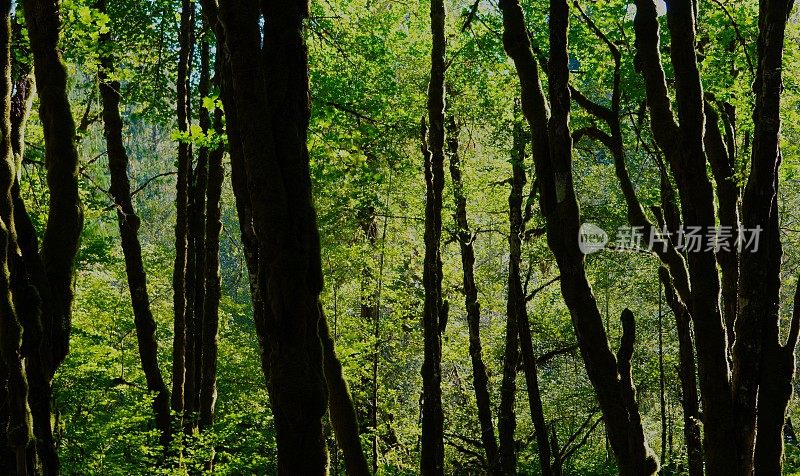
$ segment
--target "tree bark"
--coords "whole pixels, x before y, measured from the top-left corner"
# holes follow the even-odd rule
[[[19,255],[14,228],[13,209],[11,190],[16,172],[12,143],[11,104],[12,100],[11,63],[11,1],[3,0],[0,4],[2,15],[0,26],[0,66],[2,73],[0,80],[0,299],[0,352],[2,358],[4,405],[6,409],[3,431],[7,444],[14,452],[14,461],[2,464],[8,472],[13,471],[20,476],[28,475],[28,449],[33,439],[31,410],[28,405],[28,382],[22,354],[22,328],[16,312],[12,281],[11,269],[10,261]]]
[[[192,308],[191,313],[192,319],[187,321],[187,358],[192,357],[191,372],[191,379],[187,374],[186,387],[192,394],[191,398],[187,395],[187,413],[192,415],[190,428],[191,432],[197,428],[199,421],[203,361],[203,326],[206,285],[206,199],[208,183],[208,166],[210,149],[204,138],[199,149],[197,161],[192,176],[189,235],[191,253],[188,259],[191,265],[192,283],[191,298]],[[203,133],[207,135],[211,125],[211,114],[201,103],[210,94],[210,49],[207,37],[201,33],[200,48],[200,64],[198,94],[201,102],[198,116],[198,123]]]
[[[186,324],[187,312],[186,277],[188,256],[188,234],[189,218],[188,214],[189,194],[189,184],[191,173],[191,151],[189,143],[181,139],[178,144],[178,169],[177,174],[175,243],[176,251],[173,274],[173,300],[174,322],[172,383],[171,409],[181,415],[184,411],[187,343]],[[176,81],[177,99],[177,114],[178,130],[183,134],[189,134],[189,74],[191,51],[191,36],[193,9],[190,0],[182,0],[182,7],[180,19],[178,76]]]
[[[208,170],[206,216],[205,225],[205,257],[204,264],[205,286],[202,323],[202,353],[202,366],[200,388],[200,430],[208,428],[213,424],[217,391],[216,384],[217,376],[218,339],[220,287],[220,235],[222,227],[221,216],[221,195],[224,178],[224,168],[223,164],[224,148],[222,144],[217,144],[208,153]],[[214,109],[214,135],[222,134],[222,111],[218,108]],[[221,47],[217,52],[215,78],[220,82],[223,69]]]
[[[672,39],[671,58],[676,78],[676,92],[680,125],[676,123],[672,111],[659,49],[659,29],[655,3],[651,0],[638,0],[634,23],[637,50],[636,65],[644,77],[652,129],[657,143],[665,155],[678,185],[684,225],[688,227],[700,227],[705,230],[715,225],[713,191],[706,172],[706,158],[703,141],[705,118],[702,87],[700,82],[695,52],[695,20],[693,2],[669,2],[668,21]],[[734,429],[734,411],[729,378],[727,333],[719,303],[720,286],[715,253],[708,250],[704,241],[699,252],[688,253],[688,260],[691,291],[687,304],[695,325],[697,353],[704,414],[704,448],[709,476],[735,474],[737,447],[735,440],[737,433]]]
[[[68,353],[73,291],[74,262],[78,252],[83,222],[83,211],[78,192],[78,157],[75,142],[75,127],[67,94],[67,73],[58,48],[58,38],[61,26],[58,2],[42,0],[24,0],[23,5],[34,61],[35,77],[40,100],[39,115],[44,128],[45,154],[49,192],[49,212],[43,239],[40,262],[35,231],[32,227],[19,227],[18,235],[25,265],[41,299],[42,306],[41,321],[33,305],[22,323],[30,322],[26,330],[31,336],[31,347],[37,354],[28,360],[28,373],[30,381],[30,403],[38,452],[42,462],[44,474],[59,474],[59,463],[52,432],[50,404],[52,375]],[[23,207],[19,207],[22,223],[31,224]]]
[[[509,288],[507,300],[507,317],[505,333],[505,347],[503,361],[503,375],[498,420],[499,446],[499,463],[502,474],[507,475],[515,475],[517,462],[516,443],[514,437],[516,426],[515,406],[516,398],[516,378],[520,359],[518,322],[516,308],[517,304],[514,302]],[[523,128],[516,124],[513,130],[512,167],[511,191],[509,195],[509,212],[511,217],[512,210],[521,206],[522,191],[525,181],[524,170],[521,165],[524,161],[526,140]],[[519,228],[511,222],[509,236],[509,242],[511,245],[513,235],[519,232]],[[510,255],[509,265],[513,259]],[[511,278],[511,273],[509,273],[509,285]]]
[[[169,396],[158,362],[158,346],[156,338],[156,323],[150,307],[146,275],[143,263],[141,246],[138,236],[138,231],[141,222],[135,211],[132,203],[128,173],[129,160],[123,141],[123,124],[120,112],[120,82],[112,79],[115,67],[112,53],[113,45],[110,33],[103,33],[100,38],[100,47],[103,54],[99,74],[102,103],[102,113],[111,181],[110,191],[114,199],[133,313],[140,358],[148,390],[154,394],[152,405],[155,416],[156,425],[161,433],[160,441],[162,445],[167,446],[171,440]],[[107,9],[106,0],[101,0],[97,6],[104,13]]]
[[[678,374],[681,386],[684,427],[684,439],[686,446],[688,462],[688,469],[690,476],[703,476],[703,460],[702,439],[700,425],[699,402],[697,390],[691,319],[689,312],[686,306],[677,294],[671,282],[669,272],[663,266],[659,271],[660,282],[664,286],[666,302],[674,314],[678,336],[679,358]]]
[[[787,21],[794,2],[790,0],[768,0],[760,3],[759,16],[758,63],[753,89],[755,100],[753,119],[755,128],[748,181],[745,188],[742,209],[743,228],[747,230],[762,229],[758,249],[747,249],[742,252],[738,301],[739,313],[735,329],[737,337],[733,351],[735,364],[733,373],[734,397],[740,429],[740,472],[749,474],[755,465],[756,474],[779,474],[782,468],[783,446],[783,428],[795,370],[794,355],[798,331],[797,295],[788,342],[782,346],[780,339],[780,271],[782,252],[778,203],[778,173],[782,159],[780,143],[783,49]]]
[[[308,5],[301,0],[288,5],[264,4],[265,25],[262,51],[258,7],[250,2],[227,0],[220,3],[220,19],[224,28],[226,48],[231,57],[231,73],[253,225],[258,242],[258,287],[265,306],[265,329],[269,350],[269,386],[277,432],[278,454],[278,470],[280,474],[326,474],[327,456],[322,426],[328,396],[323,371],[322,347],[318,332],[320,316],[317,302],[322,286],[320,247],[315,212],[312,204],[306,137],[309,117],[307,53],[303,37],[303,21],[308,14]],[[253,59],[264,57],[263,63]]]
[[[522,109],[534,132],[533,156],[540,188],[540,204],[547,223],[548,244],[555,256],[561,272],[562,293],[570,312],[589,379],[596,391],[613,451],[623,475],[648,475],[657,472],[658,464],[645,440],[630,378],[625,378],[626,361],[618,361],[610,349],[599,310],[584,270],[584,259],[578,247],[580,216],[572,179],[572,140],[569,128],[570,97],[567,43],[569,6],[562,0],[551,0],[549,14],[550,34],[549,92],[552,118],[549,113],[520,5],[515,0],[502,0],[500,6],[503,14],[505,50],[515,63],[522,87]],[[623,324],[632,331],[633,316],[624,314]],[[628,351],[617,356],[630,358]]]
[[[445,98],[445,8],[443,0],[432,0],[430,10],[432,41],[430,78],[427,96],[428,130],[423,121],[422,134],[426,190],[424,243],[425,249],[423,280],[425,295],[423,315],[424,343],[424,359],[422,367],[423,390],[421,462],[421,473],[426,476],[443,475],[444,470],[443,417],[441,397],[441,338],[446,320],[444,314],[441,284],[442,278],[442,267],[440,249],[442,223],[441,215],[444,180],[444,155],[445,139],[444,120]]]
[[[347,383],[344,378],[341,365],[335,351],[335,344],[330,334],[326,318],[320,305],[320,338],[323,346],[325,375],[330,397],[329,406],[330,418],[338,446],[342,449],[344,455],[346,472],[348,476],[367,476],[371,474],[360,441],[360,434],[356,411]]]
[[[492,417],[488,377],[483,360],[480,333],[480,304],[478,300],[478,289],[475,282],[474,269],[475,258],[474,247],[475,236],[470,230],[466,207],[467,203],[462,176],[462,165],[459,154],[458,127],[454,117],[450,116],[448,120],[447,137],[448,153],[450,161],[450,170],[453,186],[456,210],[454,215],[457,227],[457,238],[460,247],[463,272],[463,281],[467,324],[469,332],[469,350],[473,373],[473,383],[483,446],[487,463],[487,472],[492,475],[500,474],[497,442]]]
[[[519,335],[519,343],[525,376],[530,412],[536,438],[542,476],[549,476],[553,475],[549,437],[545,421],[538,381],[538,373],[527,310],[527,300],[522,285],[521,273],[522,251],[522,237],[526,231],[523,219],[523,189],[526,182],[526,175],[524,167],[524,142],[525,133],[521,125],[516,123],[514,133],[515,139],[521,142],[517,154],[512,160],[512,184],[509,196],[509,261],[507,309],[508,321],[513,321]]]

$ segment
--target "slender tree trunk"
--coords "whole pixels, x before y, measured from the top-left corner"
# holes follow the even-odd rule
[[[31,334],[31,349],[38,349],[38,355],[28,359],[28,373],[30,385],[30,402],[38,451],[45,475],[59,474],[59,461],[52,432],[50,403],[51,395],[51,381],[56,369],[67,355],[71,325],[71,307],[74,295],[73,283],[75,258],[78,252],[83,222],[83,211],[78,192],[78,158],[75,142],[75,127],[67,95],[67,74],[58,47],[58,38],[60,29],[59,2],[40,0],[24,0],[23,5],[34,62],[35,75],[40,101],[39,116],[44,127],[45,155],[49,193],[49,212],[42,244],[41,262],[37,262],[36,237],[34,229],[17,229],[25,265],[42,301],[41,322],[36,311],[28,312],[22,323],[31,322],[26,331]],[[23,222],[27,217],[24,208],[20,208]]]
[[[503,376],[498,421],[499,443],[499,459],[502,475],[515,475],[517,462],[516,447],[514,436],[516,425],[515,406],[517,369],[520,361],[519,327],[517,307],[517,303],[513,298],[510,286],[511,280],[511,272],[509,272],[509,292],[507,298],[507,319],[505,333],[505,347],[503,363]],[[509,217],[513,219],[513,209],[521,207],[523,190],[526,179],[524,169],[521,165],[524,161],[526,141],[524,130],[519,124],[513,128],[512,171],[511,190],[509,196]],[[513,235],[519,232],[520,223],[511,222],[509,233],[509,243],[512,248]],[[512,249],[509,259],[509,266],[513,262]]]
[[[152,404],[155,415],[156,425],[161,433],[160,443],[166,447],[171,440],[170,423],[169,394],[158,363],[158,346],[156,338],[156,323],[150,308],[146,274],[143,263],[141,246],[138,236],[138,231],[141,222],[135,211],[131,198],[130,183],[127,173],[129,162],[122,135],[123,124],[119,109],[120,103],[120,82],[109,78],[115,69],[111,53],[113,46],[110,33],[104,33],[100,39],[101,50],[108,53],[101,58],[100,81],[100,91],[102,99],[102,112],[111,180],[110,192],[114,198],[127,277],[133,311],[140,358],[149,391],[155,394]],[[106,12],[106,0],[101,0],[97,7],[102,11]]]
[[[661,267],[659,271],[660,282],[664,286],[666,302],[675,316],[678,339],[679,353],[679,363],[678,372],[681,388],[684,426],[684,439],[686,447],[688,462],[688,469],[690,476],[703,476],[703,455],[698,396],[692,334],[691,329],[691,320],[688,309],[676,292],[670,280],[670,275],[666,268]]]
[[[522,91],[522,109],[534,132],[533,156],[540,188],[540,204],[547,223],[548,245],[555,255],[561,274],[562,293],[570,312],[589,379],[596,391],[613,451],[622,475],[649,475],[657,472],[658,464],[645,440],[632,381],[629,374],[634,325],[632,312],[623,313],[623,341],[625,350],[615,357],[609,346],[599,309],[585,273],[583,256],[578,246],[580,216],[572,179],[572,140],[569,128],[570,99],[567,39],[569,8],[563,0],[551,0],[549,17],[550,33],[549,93],[552,118],[549,113],[520,5],[515,0],[502,0],[500,6],[503,14],[505,50],[514,61],[520,79]]]
[[[444,155],[445,139],[444,120],[445,98],[445,8],[443,0],[432,0],[430,12],[432,39],[431,66],[427,105],[429,127],[427,131],[423,120],[422,137],[422,150],[425,162],[426,203],[425,208],[425,253],[423,277],[425,296],[423,319],[424,339],[424,359],[422,368],[423,388],[421,463],[421,473],[426,476],[442,475],[444,471],[443,416],[441,397],[441,337],[446,321],[441,291],[442,269],[440,252],[442,195],[444,183]]]
[[[526,175],[524,167],[524,145],[520,145],[519,154],[512,161],[512,185],[509,197],[509,263],[507,308],[509,321],[514,321],[519,335],[519,342],[525,377],[530,411],[536,437],[541,470],[543,476],[551,476],[553,472],[551,462],[550,444],[544,416],[538,381],[538,374],[528,318],[526,298],[522,286],[521,274],[522,250],[522,237],[525,231],[523,216],[523,189],[526,182]],[[515,140],[524,140],[525,134],[521,124],[516,123],[514,132]]]
[[[207,428],[213,424],[216,399],[219,312],[220,290],[220,235],[222,227],[221,216],[221,196],[224,173],[223,159],[224,147],[220,143],[208,152],[207,210],[205,224],[205,257],[204,264],[205,286],[202,325],[202,363],[200,397],[200,430]],[[222,111],[218,108],[214,109],[214,135],[222,134]],[[216,80],[220,82],[222,71],[222,52],[218,50],[216,61]]]
[[[467,201],[462,178],[462,167],[459,154],[458,127],[453,116],[448,118],[447,138],[450,170],[453,186],[456,209],[455,216],[462,261],[467,326],[469,330],[469,351],[472,364],[474,388],[481,432],[481,438],[486,456],[488,474],[500,474],[497,442],[492,419],[490,394],[488,387],[488,377],[483,360],[480,333],[480,305],[478,299],[478,290],[475,282],[474,271],[475,258],[473,245],[475,237],[470,231],[466,208]]]
[[[329,331],[327,322],[320,305],[320,328],[319,333],[323,348],[325,373],[330,399],[329,404],[330,418],[338,446],[342,449],[344,455],[346,472],[348,476],[368,476],[370,472],[367,461],[361,446],[359,427],[354,404],[348,387],[343,375],[341,364],[335,352],[335,345]]]
[[[704,109],[706,117],[704,143],[708,159],[716,185],[715,189],[717,198],[720,227],[725,227],[732,232],[726,237],[721,237],[721,245],[716,254],[721,273],[721,292],[722,312],[727,334],[729,350],[735,340],[734,327],[738,311],[737,299],[739,274],[739,254],[737,248],[737,234],[741,224],[739,219],[740,191],[736,178],[735,153],[735,137],[723,137],[720,128],[720,114],[710,102],[706,100]],[[725,111],[720,111],[725,115],[723,123],[730,124],[730,119]],[[726,125],[727,135],[734,134]]]
[[[179,414],[184,413],[187,341],[186,324],[187,314],[186,281],[188,254],[188,234],[189,218],[188,214],[189,194],[189,184],[191,177],[191,150],[188,142],[181,140],[178,144],[178,166],[176,204],[176,255],[173,274],[173,292],[174,326],[172,384],[171,409]],[[178,130],[185,135],[189,133],[189,74],[191,51],[191,36],[193,9],[190,0],[182,0],[179,41],[180,45],[177,84],[177,112]]]
[[[206,207],[206,196],[208,184],[208,165],[210,149],[206,143],[201,144],[193,176],[189,240],[193,251],[190,257],[193,278],[191,334],[192,364],[192,378],[187,380],[187,387],[191,386],[193,393],[191,398],[187,397],[192,407],[187,413],[193,414],[191,421],[192,432],[197,427],[199,420],[202,374],[203,330],[204,309],[206,288]],[[203,99],[210,95],[210,48],[206,34],[201,33],[200,46],[200,75],[198,89],[201,104],[198,116],[198,124],[205,135],[211,129],[211,114],[202,104]]]

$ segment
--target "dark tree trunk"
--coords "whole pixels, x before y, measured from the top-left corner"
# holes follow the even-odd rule
[[[515,124],[514,136],[520,141],[520,154],[512,159],[512,184],[509,199],[509,261],[507,309],[508,320],[514,322],[519,334],[519,342],[525,377],[530,411],[536,437],[542,475],[549,476],[553,475],[549,437],[545,421],[538,381],[538,373],[527,310],[527,301],[522,285],[521,269],[522,257],[522,237],[526,231],[523,219],[523,189],[526,182],[526,175],[524,167],[524,141],[525,133],[520,123]]]
[[[667,420],[666,385],[664,358],[664,340],[662,294],[662,288],[659,280],[658,301],[658,356],[659,378],[659,405],[661,421],[661,429],[660,462],[662,467],[664,467],[668,457],[667,446],[667,430],[668,424]]]
[[[676,123],[672,111],[659,49],[659,31],[656,7],[652,0],[638,0],[634,25],[636,33],[637,67],[644,77],[653,133],[657,143],[666,156],[678,185],[684,225],[688,227],[713,227],[715,223],[713,193],[707,174],[703,138],[705,117],[702,92],[695,54],[694,8],[691,2],[670,2],[668,21],[672,37],[671,58],[676,78],[676,92],[680,125]],[[701,252],[688,253],[688,261],[691,290],[686,302],[695,325],[700,384],[704,413],[704,448],[709,475],[726,475],[735,474],[737,452],[734,427],[734,411],[729,377],[727,333],[719,303],[720,285],[715,254],[703,244]],[[679,294],[683,297],[680,287],[676,285]]]
[[[370,472],[367,461],[361,446],[359,427],[355,407],[347,384],[344,378],[341,365],[335,351],[335,345],[329,331],[327,322],[320,305],[320,313],[322,317],[319,324],[320,328],[319,332],[324,354],[324,369],[330,398],[329,403],[330,420],[335,434],[337,444],[341,448],[344,455],[346,472],[348,476],[368,476]]]
[[[217,378],[218,338],[220,289],[220,235],[222,227],[221,216],[221,195],[224,178],[224,169],[223,162],[224,148],[222,144],[217,144],[208,153],[208,167],[207,196],[205,228],[205,256],[204,265],[205,285],[201,338],[202,343],[200,381],[200,429],[208,428],[213,424],[217,390],[216,386]],[[222,111],[218,108],[214,109],[214,135],[222,134]],[[216,62],[216,78],[219,83],[223,69],[222,53],[218,48]],[[206,43],[203,48],[207,48]]]
[[[191,177],[191,151],[189,143],[183,140],[178,143],[178,151],[175,240],[176,252],[173,274],[173,294],[174,328],[171,409],[181,415],[184,410],[185,393],[187,341],[186,325],[187,311],[186,278],[188,257],[189,195],[189,184]],[[193,8],[190,0],[182,0],[179,40],[180,45],[177,83],[177,114],[178,130],[183,134],[188,134],[189,126],[189,76],[193,15]]]
[[[101,51],[108,53],[101,58],[101,68],[99,72],[102,113],[111,181],[110,191],[114,199],[132,307],[140,357],[147,384],[148,391],[155,394],[152,405],[155,415],[156,425],[161,433],[160,443],[165,446],[169,444],[171,438],[170,425],[169,393],[165,384],[158,362],[158,346],[156,338],[156,323],[150,308],[146,275],[143,263],[141,246],[138,236],[140,220],[136,213],[131,199],[130,184],[127,172],[129,161],[123,142],[123,124],[119,109],[120,103],[120,82],[108,79],[115,67],[111,53],[113,46],[110,33],[104,33],[100,39]],[[97,6],[102,12],[106,11],[106,0],[101,0]]]
[[[429,125],[427,132],[423,121],[422,135],[426,190],[424,243],[425,247],[423,282],[425,293],[423,317],[424,343],[424,359],[422,368],[423,388],[421,461],[421,473],[426,476],[442,475],[444,471],[443,416],[441,397],[441,337],[446,321],[444,313],[441,284],[442,278],[442,268],[440,251],[442,195],[444,183],[444,155],[445,139],[444,120],[445,98],[445,8],[443,0],[432,0],[430,10],[432,41],[430,78],[428,88],[427,108]]]
[[[276,426],[278,450],[278,470],[280,474],[326,474],[327,456],[322,428],[322,417],[327,406],[327,391],[323,368],[322,347],[318,331],[320,316],[317,302],[322,286],[320,250],[315,211],[312,204],[306,137],[309,117],[307,53],[303,38],[303,21],[308,13],[308,5],[300,0],[291,6],[266,4],[264,14],[266,19],[262,51],[258,7],[252,3],[229,0],[220,4],[220,19],[224,27],[226,48],[231,57],[231,72],[245,172],[255,234],[258,242],[258,284],[260,295],[264,300],[266,341],[269,349],[269,386]],[[263,56],[265,62],[253,61]]]
[[[481,434],[481,439],[486,457],[488,474],[500,474],[497,440],[496,440],[492,418],[490,394],[488,387],[488,377],[483,360],[480,333],[480,304],[478,300],[478,289],[475,282],[474,270],[475,256],[473,248],[475,237],[470,230],[466,208],[467,202],[462,177],[462,167],[459,154],[458,127],[454,118],[448,117],[447,141],[456,210],[455,217],[457,228],[457,238],[460,247],[463,272],[463,281],[467,324],[469,332],[469,350],[473,373],[473,382]]]
[[[498,420],[499,446],[499,461],[502,474],[507,475],[515,475],[517,459],[514,435],[516,427],[515,405],[516,399],[516,378],[520,359],[517,303],[514,300],[509,286],[509,292],[507,298],[507,319],[505,333],[505,346],[503,362],[503,375]],[[513,147],[511,153],[512,172],[511,189],[509,196],[509,217],[513,219],[513,210],[521,208],[523,190],[526,179],[523,166],[525,154],[526,138],[523,127],[517,123],[513,130]],[[519,232],[521,223],[512,223],[510,224],[509,241],[510,247],[515,239],[513,235]],[[514,259],[511,255],[509,259],[509,266]],[[509,284],[511,280],[511,272],[509,272]]]
[[[206,196],[208,184],[208,165],[210,148],[204,141],[199,149],[197,162],[192,175],[193,181],[191,188],[189,238],[191,251],[189,257],[191,270],[187,268],[187,275],[191,272],[192,280],[191,301],[192,305],[191,320],[187,320],[187,359],[191,357],[191,379],[189,375],[189,364],[187,369],[186,391],[192,394],[186,396],[187,414],[191,415],[189,429],[193,432],[197,427],[199,420],[202,373],[203,333],[203,326],[206,285]],[[205,135],[211,129],[211,114],[201,103],[210,93],[210,49],[207,37],[203,36],[200,42],[200,66],[198,90],[200,105],[198,120],[199,126]]]
[[[758,249],[746,249],[741,254],[740,282],[738,304],[740,313],[736,323],[735,365],[733,374],[736,410],[746,414],[745,430],[756,419],[757,435],[754,447],[742,445],[742,449],[753,462],[755,474],[781,474],[783,459],[783,430],[795,369],[795,353],[800,323],[800,294],[795,295],[793,319],[786,344],[782,345],[780,338],[780,299],[782,246],[778,205],[778,173],[782,158],[780,146],[782,75],[784,39],[788,18],[794,2],[790,0],[765,0],[760,3],[757,74],[753,87],[756,105],[753,112],[754,132],[750,174],[744,193],[742,209],[743,227],[748,230],[762,229]],[[754,471],[740,453],[740,473]],[[743,435],[745,443],[753,444],[753,435]]]
[[[0,26],[0,68],[2,72],[0,79],[0,301],[0,353],[2,357],[2,369],[5,415],[3,431],[6,443],[14,453],[14,461],[3,462],[3,468],[10,473],[14,472],[19,476],[27,476],[29,470],[27,452],[33,438],[31,414],[28,404],[28,385],[21,347],[23,330],[17,315],[15,305],[22,296],[11,296],[16,286],[11,282],[20,278],[10,276],[12,272],[21,273],[9,262],[19,256],[14,227],[11,189],[16,175],[12,143],[11,102],[11,30],[11,1],[3,0],[0,4],[2,19]]]
[[[679,353],[679,361],[678,372],[681,388],[681,402],[683,410],[684,432],[684,439],[686,446],[688,462],[688,469],[690,476],[703,476],[703,458],[698,395],[697,390],[693,342],[691,327],[691,320],[688,309],[678,295],[673,286],[667,269],[662,267],[659,271],[660,282],[664,286],[666,302],[675,316],[678,339]]]
[[[757,421],[758,433],[755,446],[754,465],[755,475],[783,474],[784,432],[787,406],[793,392],[792,379],[795,369],[795,349],[800,331],[800,279],[795,290],[793,315],[786,345],[780,346],[777,324],[765,331],[764,368],[760,384]]]
[[[540,188],[540,204],[547,223],[548,243],[556,258],[560,269],[562,294],[570,312],[589,379],[596,391],[613,451],[622,475],[649,475],[657,472],[658,464],[644,437],[632,382],[628,374],[633,342],[633,317],[631,313],[623,313],[623,325],[626,329],[624,343],[632,348],[615,357],[609,346],[599,309],[585,274],[583,257],[578,246],[580,215],[572,179],[572,140],[569,128],[570,95],[567,44],[568,4],[559,0],[552,0],[550,4],[550,62],[548,67],[552,113],[550,117],[520,5],[515,0],[502,0],[500,6],[503,14],[505,50],[514,61],[521,82],[523,111],[534,132],[533,156]]]
[[[23,206],[16,207],[22,200],[15,200],[15,208],[19,211],[18,237],[26,269],[41,299],[42,306],[41,321],[35,305],[29,305],[22,322],[30,337],[30,347],[35,354],[27,361],[30,387],[29,403],[32,412],[38,451],[45,475],[59,474],[59,461],[52,432],[50,403],[52,375],[68,353],[73,291],[74,263],[78,251],[83,223],[83,211],[78,192],[78,158],[75,142],[75,127],[67,95],[67,74],[58,47],[58,35],[61,27],[58,2],[39,0],[24,0],[23,5],[34,61],[35,77],[40,101],[39,116],[44,127],[45,155],[49,193],[49,213],[42,243],[41,262],[39,258],[36,235]]]
[[[248,282],[250,290],[254,321],[259,341],[260,357],[263,374],[268,381],[269,373],[269,344],[266,337],[265,311],[258,284],[258,243],[253,226],[253,216],[247,186],[247,180],[241,136],[239,130],[237,108],[234,93],[230,54],[225,46],[225,30],[220,21],[217,2],[213,0],[202,0],[203,13],[208,24],[213,25],[217,46],[217,73],[219,77],[220,97],[225,113],[225,134],[228,138],[228,148],[231,164],[231,182],[234,195],[244,253],[245,263],[248,274]]]
[[[721,273],[722,312],[727,334],[729,349],[732,345],[734,340],[734,325],[736,320],[738,307],[737,301],[739,272],[739,254],[737,248],[737,233],[741,224],[739,219],[740,191],[736,177],[734,138],[730,137],[726,140],[720,129],[720,114],[708,100],[704,107],[706,118],[704,143],[708,159],[716,185],[715,189],[717,198],[720,227],[727,227],[731,232],[728,237],[721,240],[722,245],[716,254]],[[723,122],[729,123],[731,118],[725,117]]]

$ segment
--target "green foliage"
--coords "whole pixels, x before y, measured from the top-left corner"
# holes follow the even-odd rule
[[[96,81],[99,35],[110,31],[116,68],[111,78],[121,82],[125,143],[132,162],[129,169],[137,211],[163,375],[170,376],[172,336],[171,277],[174,253],[175,154],[179,140],[207,148],[227,143],[223,131],[202,132],[195,117],[188,133],[177,132],[174,121],[179,1],[169,0],[109,2],[108,14],[99,13],[92,1],[64,0],[62,46],[70,70],[70,97],[80,132],[80,193],[86,207],[86,223],[77,270],[75,311],[70,354],[55,377],[56,431],[65,475],[201,474],[214,447],[215,475],[272,474],[276,471],[275,436],[250,308],[248,282],[228,169],[223,191],[221,261],[222,290],[217,421],[209,431],[187,437],[166,455],[160,447],[140,366],[115,213],[110,195]],[[370,460],[373,437],[377,438],[379,475],[410,475],[418,473],[419,446],[424,186],[419,132],[425,104],[430,52],[428,2],[376,0],[313,1],[307,26],[312,112],[308,140],[326,283],[322,301],[361,423],[363,447]],[[502,47],[502,18],[492,2],[478,2],[476,15],[470,17],[473,1],[447,0],[448,113],[456,117],[469,224],[475,234],[476,276],[481,308],[481,334],[495,420],[500,397],[505,329],[511,129],[517,118],[518,79]],[[657,454],[665,454],[665,474],[685,474],[675,322],[659,295],[656,259],[648,254],[607,251],[587,257],[587,272],[605,321],[612,349],[618,348],[621,310],[629,307],[636,315],[637,333],[633,370],[646,436]],[[444,198],[443,287],[451,311],[442,342],[447,474],[481,474],[479,436],[466,327],[459,246],[451,237],[456,230],[452,188],[448,177]],[[745,179],[752,130],[749,58],[755,58],[757,1],[735,2],[700,2],[699,62],[706,92],[737,107],[738,179]],[[635,70],[631,4],[621,0],[583,1],[583,10],[621,51],[623,129],[627,165],[644,208],[659,202],[658,160],[641,106],[644,95],[641,78]],[[790,26],[784,65],[782,194],[780,200],[784,232],[784,323],[799,264],[800,98],[798,87],[800,29],[796,20]],[[579,352],[565,352],[539,367],[545,416],[563,447],[584,422],[600,416]],[[598,143],[585,139],[575,144],[573,175],[584,221],[597,224],[611,235],[628,221],[610,153]],[[569,32],[572,85],[598,104],[610,105],[614,66],[608,49],[574,10]],[[557,283],[541,291],[527,306],[537,356],[575,343],[575,335]],[[35,228],[42,232],[49,211],[41,125],[35,112],[27,131],[20,187]],[[565,464],[565,474],[612,475],[617,472],[600,422]],[[544,237],[536,232],[524,243],[522,272],[528,293],[559,274]],[[535,474],[540,470],[523,378],[520,374],[516,410],[520,474]],[[546,2],[522,2],[533,41],[544,57],[548,54]],[[663,334],[669,440],[661,444],[658,332]],[[800,474],[800,452],[795,443],[787,445],[786,474]],[[572,110],[572,127],[603,126],[577,106]],[[192,99],[192,110],[222,108],[216,93]],[[13,48],[16,61],[29,62],[24,27]],[[374,377],[377,381],[378,425],[372,429],[369,419]],[[530,194],[531,230],[544,226],[534,194]],[[373,320],[362,316],[362,306],[378,306],[380,317],[377,337]],[[341,451],[331,451],[331,473],[344,474]],[[528,155],[526,195],[535,180]],[[198,82],[196,51],[191,86]],[[790,415],[800,422],[796,403]],[[376,353],[379,372],[372,374]],[[674,77],[667,61],[668,83]]]

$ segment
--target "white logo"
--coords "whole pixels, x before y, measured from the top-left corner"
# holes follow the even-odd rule
[[[579,247],[582,253],[586,255],[595,253],[602,250],[609,241],[607,233],[602,229],[596,225],[589,223],[583,223],[579,230]]]

